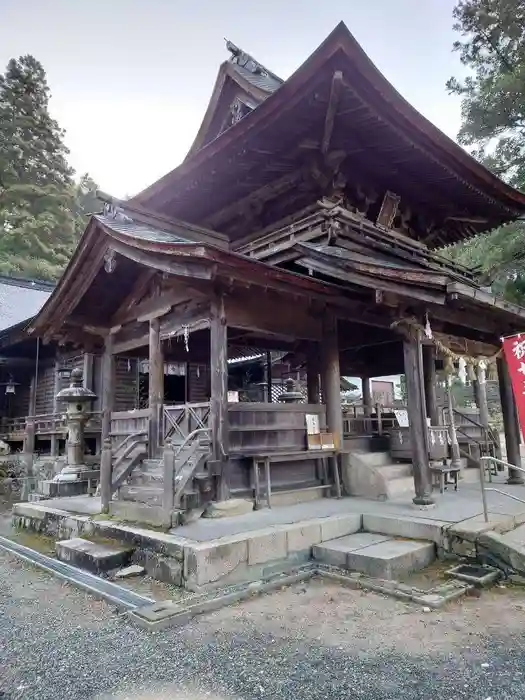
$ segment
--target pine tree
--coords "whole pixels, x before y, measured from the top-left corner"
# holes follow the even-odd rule
[[[44,279],[56,279],[67,263],[78,239],[78,220],[75,215],[77,193],[72,179],[73,173],[67,162],[68,151],[63,141],[63,132],[49,114],[50,92],[43,67],[32,55],[10,60],[4,75],[0,75],[0,273]]]
[[[452,77],[447,84],[449,91],[462,97],[462,126],[458,135],[459,142],[472,149],[475,156],[498,175],[516,187],[525,189],[525,0],[459,0],[454,10],[455,28],[461,38],[453,45],[462,62],[469,70],[469,75],[462,82]],[[481,267],[486,283],[492,284],[495,291],[518,303],[525,303],[525,225],[521,221],[455,247],[447,253],[463,264]]]

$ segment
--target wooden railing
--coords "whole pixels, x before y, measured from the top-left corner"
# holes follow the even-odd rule
[[[176,405],[164,405],[161,423],[162,442],[170,440],[176,443],[184,441],[188,436],[196,430],[205,429],[209,428],[210,402],[204,403],[192,403]]]
[[[148,434],[149,426],[150,413],[149,409],[112,412],[110,422],[110,431],[112,448],[116,449],[128,436],[140,433],[144,433]]]
[[[13,435],[20,434],[25,432],[29,423],[33,426],[35,435],[56,435],[65,434],[67,430],[65,412],[57,413],[43,414],[32,416],[12,418],[3,418],[0,425],[0,430],[3,435]],[[101,416],[100,412],[90,412],[85,428],[86,432],[92,432],[100,430],[101,420]]]
[[[393,410],[406,410],[406,406],[399,404],[385,405],[379,403],[371,407],[367,407],[363,404],[344,405],[342,408],[343,416],[343,434],[344,438],[366,436],[374,434],[382,435],[389,432],[391,428],[397,425],[397,422],[393,416]]]

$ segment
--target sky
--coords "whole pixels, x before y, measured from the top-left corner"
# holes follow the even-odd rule
[[[455,35],[452,29],[453,0],[269,0],[262,2],[221,2],[213,0],[0,0],[0,73],[10,58],[31,53],[45,66],[52,94],[51,112],[65,131],[71,164],[79,175],[87,171],[104,191],[118,197],[132,196],[172,169],[183,159],[195,136],[207,106],[221,62],[229,56],[224,41],[225,36],[283,79],[291,75],[342,19],[378,67],[409,102],[452,138],[460,127],[460,101],[446,92],[445,81],[452,75],[463,75],[459,57],[451,51]]]

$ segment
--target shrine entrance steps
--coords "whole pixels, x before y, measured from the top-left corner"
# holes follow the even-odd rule
[[[374,500],[390,500],[400,498],[410,499],[415,496],[411,462],[395,463],[386,450],[380,451],[374,451],[362,442],[355,446],[351,441],[345,444],[346,458],[343,462],[342,478],[346,493],[352,495]]]

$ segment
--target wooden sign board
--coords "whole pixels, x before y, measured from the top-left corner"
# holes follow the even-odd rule
[[[400,428],[408,428],[409,424],[408,411],[405,409],[394,409],[393,412],[396,418],[398,424]]]
[[[316,414],[305,414],[306,427],[308,435],[318,435],[320,432],[320,427],[319,416]]]

